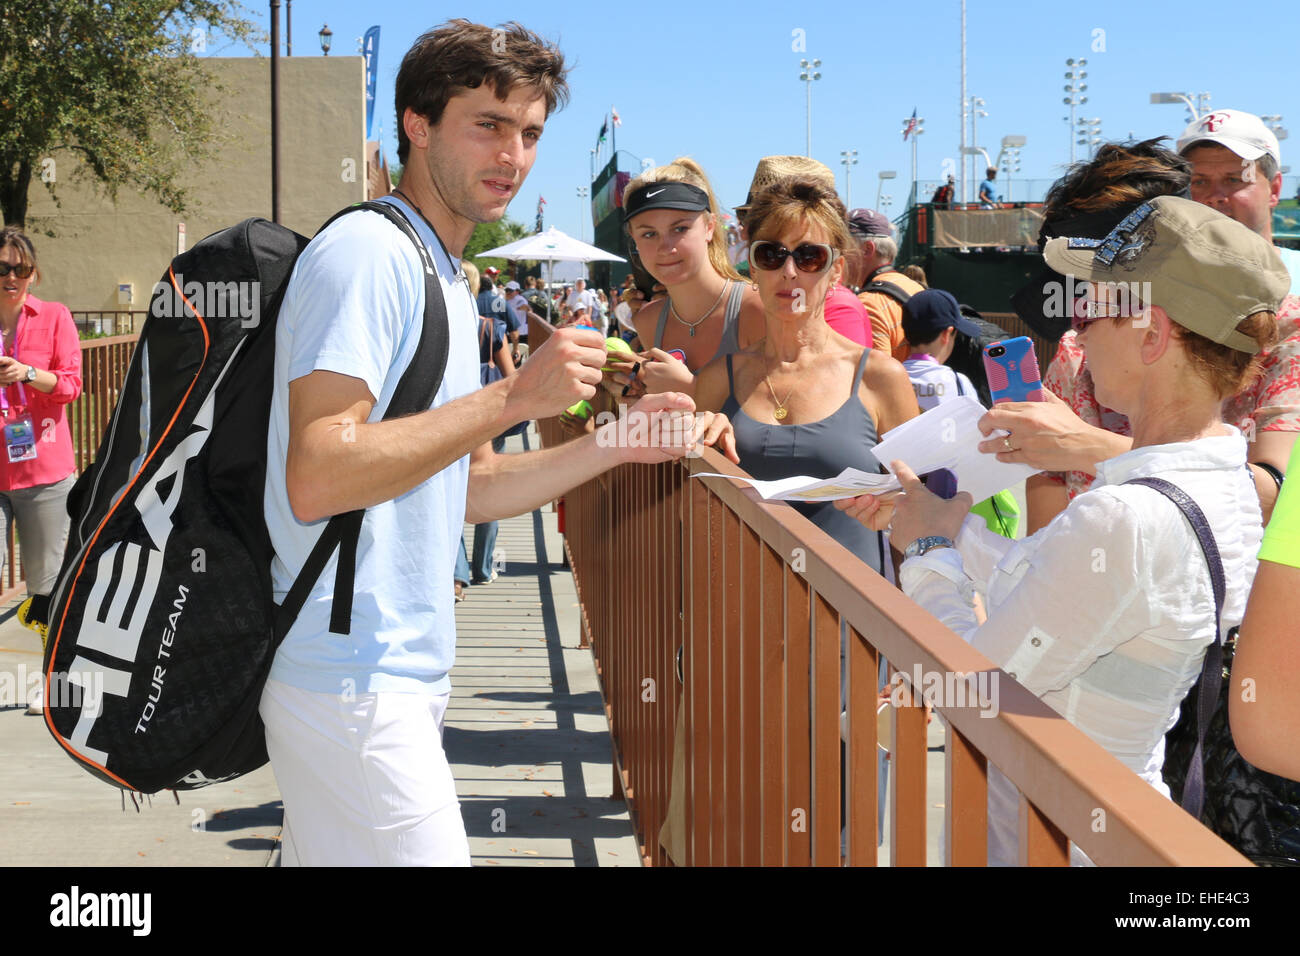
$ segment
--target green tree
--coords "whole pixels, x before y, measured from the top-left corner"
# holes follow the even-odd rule
[[[480,270],[493,266],[513,274],[514,266],[507,260],[493,257],[489,258],[480,258],[477,253],[486,250],[492,249],[531,235],[531,231],[525,225],[504,217],[500,221],[480,223],[476,226],[464,249],[464,257],[472,258]],[[521,262],[517,263],[521,272],[532,263]]]
[[[154,196],[167,208],[181,214],[189,202],[183,171],[209,156],[218,137],[210,111],[213,91],[221,88],[197,54],[213,52],[218,41],[237,41],[249,45],[262,38],[236,0],[7,0],[0,16],[0,189],[0,210],[6,224],[26,225],[29,190],[34,176],[44,183],[56,202],[62,167],[78,167],[113,198],[123,186]]]

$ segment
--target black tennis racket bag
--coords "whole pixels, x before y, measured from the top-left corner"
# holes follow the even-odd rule
[[[331,629],[346,634],[350,623],[356,545],[364,511],[334,516],[282,606],[273,603],[270,569],[273,554],[263,508],[277,313],[294,264],[309,240],[263,219],[249,219],[206,238],[174,260],[158,287],[96,459],[69,494],[70,534],[64,561],[49,606],[45,659],[45,721],[56,741],[89,772],[120,787],[144,793],[200,787],[248,773],[268,761],[258,702],[276,649],[334,551],[339,551]],[[421,341],[387,411],[389,417],[429,408],[445,370],[449,340],[445,305],[431,257],[404,216],[390,204],[368,202],[351,207],[333,217],[365,208],[384,214],[416,244],[426,270],[426,303]]]

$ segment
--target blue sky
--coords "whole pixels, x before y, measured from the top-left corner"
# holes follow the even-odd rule
[[[320,55],[317,33],[326,21],[334,34],[332,55],[356,53],[356,40],[373,24],[381,27],[377,105],[390,161],[395,161],[393,84],[401,56],[416,36],[445,18],[461,15],[492,25],[514,19],[558,42],[572,64],[570,104],[548,121],[535,166],[508,215],[531,225],[539,194],[547,198],[546,222],[572,234],[591,236],[589,206],[577,199],[576,188],[589,184],[590,151],[611,104],[623,119],[616,138],[626,169],[648,157],[662,164],[683,153],[702,163],[724,206],[742,203],[757,158],[769,154],[806,152],[806,85],[798,79],[800,58],[820,58],[822,77],[812,88],[812,154],[835,170],[842,197],[846,190],[840,150],[857,149],[859,163],[852,168],[851,205],[874,205],[880,170],[894,170],[892,217],[902,211],[911,179],[911,148],[901,137],[902,120],[916,108],[926,124],[918,146],[919,178],[935,180],[958,155],[960,114],[960,0],[923,0],[902,4],[816,4],[815,11],[793,3],[712,4],[675,2],[538,4],[480,3],[464,11],[384,0],[361,4],[327,0],[298,0],[292,5],[295,54]],[[1279,115],[1296,136],[1282,142],[1283,162],[1300,172],[1300,4],[1257,0],[1236,5],[1199,0],[1172,5],[1141,0],[1084,4],[967,2],[967,93],[986,100],[978,127],[980,144],[996,155],[1002,135],[1026,135],[1018,179],[1054,180],[1069,161],[1068,107],[1062,103],[1066,57],[1087,58],[1087,100],[1076,116],[1100,118],[1104,138],[1178,134],[1187,120],[1183,106],[1148,104],[1150,91],[1210,92],[1210,106]],[[264,2],[251,15],[265,26],[269,21]],[[1287,177],[1289,195],[1298,180]]]

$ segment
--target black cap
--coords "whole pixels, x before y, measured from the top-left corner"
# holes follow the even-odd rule
[[[932,342],[948,327],[954,327],[969,336],[977,339],[981,334],[980,328],[963,316],[957,301],[949,292],[937,289],[927,289],[913,295],[903,306],[903,316],[902,325],[905,337],[910,344],[917,345]]]
[[[708,195],[703,189],[687,183],[671,181],[646,183],[624,199],[624,211],[623,222],[627,222],[634,216],[644,211],[656,209],[673,209],[698,212],[709,211],[710,207]]]

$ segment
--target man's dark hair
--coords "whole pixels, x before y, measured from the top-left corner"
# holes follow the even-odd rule
[[[986,168],[986,175],[991,178],[996,177],[997,171],[997,167],[991,166]]]
[[[410,146],[402,121],[408,107],[436,126],[440,121],[448,101],[463,90],[488,84],[503,103],[518,84],[534,87],[545,99],[547,116],[568,102],[565,60],[558,47],[513,21],[495,29],[463,19],[453,19],[419,37],[403,57],[396,81],[396,104],[399,162],[406,164]]]
[[[1101,146],[1091,160],[1074,164],[1049,190],[1045,198],[1043,213],[1046,220],[1069,218],[1082,213],[1097,212],[1166,195],[1183,194],[1190,186],[1191,164],[1177,153],[1159,144],[1168,137],[1156,137],[1137,143],[1108,143]]]
[[[479,288],[479,293],[488,292],[492,291],[494,287],[493,280],[489,277],[485,275],[480,277]]]

